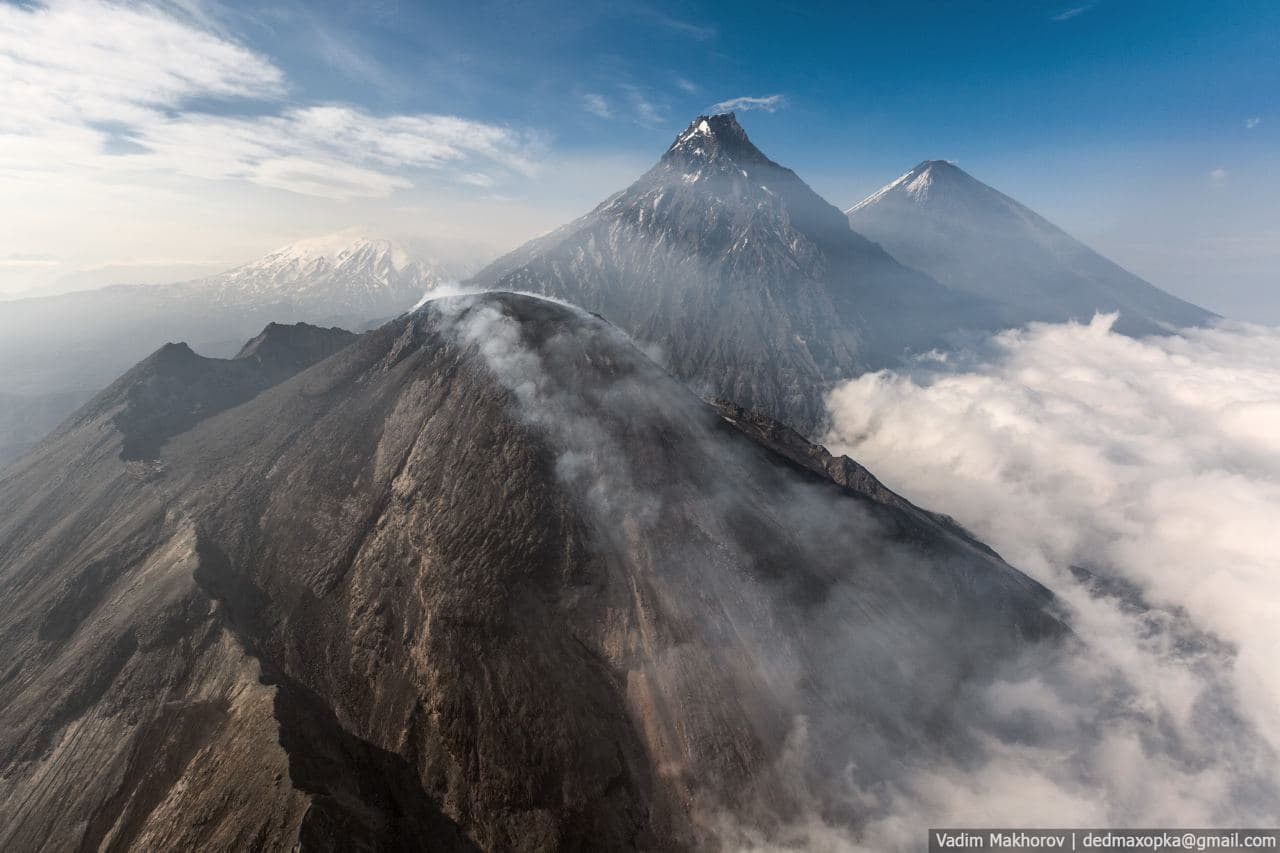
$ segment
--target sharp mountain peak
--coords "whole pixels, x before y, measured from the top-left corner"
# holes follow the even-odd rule
[[[957,192],[984,193],[996,193],[991,188],[974,178],[953,162],[946,160],[933,159],[923,161],[845,211],[846,215],[851,215],[890,196],[901,196],[914,202],[921,203]]]
[[[671,371],[701,389],[764,412],[814,434],[825,416],[820,392],[828,383],[895,362],[907,348],[926,349],[939,344],[939,332],[978,318],[978,306],[951,294],[926,276],[900,265],[882,249],[851,230],[846,217],[791,170],[769,159],[752,143],[733,113],[696,116],[651,169],[584,217],[499,259],[470,282],[485,289],[530,291],[563,299],[598,313],[635,336],[664,348]]]
[[[922,271],[957,292],[986,299],[1004,306],[1006,325],[1019,325],[1029,321],[1062,322],[1069,320],[1087,321],[1097,312],[1120,312],[1117,330],[1127,334],[1153,334],[1169,328],[1201,324],[1212,317],[1211,313],[1168,294],[1113,263],[1024,205],[945,160],[926,160],[845,211],[853,229],[881,245],[903,264]]]
[[[662,162],[708,162],[720,159],[726,159],[744,164],[761,163],[776,165],[753,144],[733,112],[699,115],[676,138],[662,158]]]

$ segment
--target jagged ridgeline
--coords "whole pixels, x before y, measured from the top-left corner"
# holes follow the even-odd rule
[[[794,172],[773,162],[752,144],[732,113],[695,118],[652,169],[584,217],[503,257],[473,278],[473,284],[552,295],[599,313],[642,341],[657,345],[668,368],[704,395],[724,397],[814,434],[824,421],[823,395],[833,382],[898,362],[905,353],[939,345],[956,329],[999,326],[998,312],[982,300],[946,289],[925,274],[902,266],[879,246],[851,231],[844,215],[810,189]]]
[[[968,699],[994,673],[1063,635],[1050,594],[949,522],[906,503],[853,463],[834,460],[782,427],[730,405],[712,408],[640,353],[616,328],[585,312],[529,296],[493,294],[439,300],[353,341],[308,327],[273,327],[235,359],[218,363],[173,346],[148,359],[0,477],[0,795],[0,848],[23,849],[676,849],[713,846],[727,825],[767,833],[805,816],[856,827],[875,803],[847,796],[852,784],[871,792],[908,766],[969,755]]]

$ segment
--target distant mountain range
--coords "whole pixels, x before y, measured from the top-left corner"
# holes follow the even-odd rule
[[[1115,329],[1129,335],[1155,334],[1210,321],[1214,314],[1162,291],[1109,261],[1029,209],[945,161],[935,160],[922,163],[846,211],[851,227],[882,245],[902,263],[924,272],[956,292],[991,300],[1003,306],[1007,323],[1088,321],[1095,312],[1120,312]]]
[[[1056,649],[1065,635],[1051,595],[947,520],[912,506],[850,460],[836,460],[783,427],[728,404],[713,409],[645,357],[618,329],[583,311],[526,295],[490,294],[439,299],[362,337],[303,326],[270,326],[233,360],[207,359],[173,343],[133,368],[0,477],[0,848],[23,849],[530,850],[716,849],[726,823],[762,834],[815,815],[842,827],[858,824],[870,803],[847,792],[880,790],[919,762],[972,756],[972,692],[1026,652]]]
[[[1206,322],[1215,316],[1154,287],[1110,262],[1021,205],[943,161],[926,161],[843,214],[753,145],[732,112],[695,118],[647,173],[582,217],[484,267],[421,260],[392,242],[353,231],[295,243],[241,267],[196,281],[160,286],[126,286],[0,303],[0,465],[133,363],[166,341],[184,340],[207,355],[231,355],[241,340],[269,322],[306,322],[360,329],[403,313],[440,282],[461,280],[478,289],[524,291],[556,297],[598,313],[650,347],[670,370],[704,396],[723,398],[790,424],[810,437],[823,431],[826,393],[834,384],[868,370],[895,366],[910,353],[950,346],[961,332],[987,332],[1032,321],[1088,320],[1095,311],[1120,311],[1117,330],[1140,335]]]
[[[988,332],[1034,320],[1089,319],[1095,311],[1122,311],[1118,329],[1132,333],[1154,332],[1205,321],[1214,316],[1157,289],[1102,258],[1031,212],[945,163],[925,163],[842,215],[791,171],[773,162],[751,143],[735,116],[730,113],[696,118],[650,171],[585,216],[499,259],[468,282],[478,287],[526,291],[553,296],[598,312],[642,341],[656,346],[668,368],[705,395],[723,397],[787,423],[810,435],[820,432],[825,418],[824,396],[834,383],[872,369],[894,366],[911,353],[950,345],[960,331]]]
[[[291,244],[245,265],[203,279],[166,285],[119,285],[88,291],[0,302],[0,464],[13,457],[131,365],[166,342],[185,341],[206,355],[232,355],[244,340],[270,322],[292,323],[301,321],[361,329],[407,311],[438,283],[461,279],[476,269],[468,264],[421,260],[391,241],[349,231]]]

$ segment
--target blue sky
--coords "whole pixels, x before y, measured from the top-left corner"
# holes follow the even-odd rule
[[[0,216],[13,220],[0,241],[0,291],[52,286],[86,270],[152,267],[156,277],[181,264],[214,266],[246,259],[288,239],[353,225],[505,248],[584,211],[647,167],[691,117],[715,104],[745,97],[772,101],[739,117],[765,153],[793,168],[833,203],[844,208],[923,159],[946,158],[1020,200],[1161,286],[1236,316],[1280,322],[1280,108],[1280,3],[1137,2],[739,3],[218,3],[200,0],[122,6],[99,0],[0,5],[0,68],[21,82],[0,105]]]

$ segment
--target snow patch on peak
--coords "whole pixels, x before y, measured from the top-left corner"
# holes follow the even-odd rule
[[[911,180],[917,173],[917,169],[912,169],[857,203],[844,212],[849,214],[875,203],[883,198],[905,182]]]
[[[735,142],[740,139],[745,141],[745,132],[737,122],[736,117],[733,113],[723,113],[719,114],[698,116],[676,139],[668,151],[685,150],[695,144],[700,145],[705,140],[722,144]]]
[[[927,197],[928,192],[933,180],[932,169],[926,168],[909,181],[904,188],[906,192],[919,200]]]
[[[706,118],[702,118],[690,126],[690,128],[680,135],[672,147],[675,148],[683,146],[698,137],[711,137],[713,133],[710,125]]]
[[[378,264],[386,261],[396,271],[402,270],[413,262],[412,257],[401,247],[389,240],[371,236],[362,228],[352,228],[333,233],[297,241],[275,250],[249,266],[278,266],[282,264],[296,264],[300,266],[310,266],[320,262],[336,267],[353,262]]]
[[[921,202],[928,199],[931,189],[940,186],[954,185],[957,175],[964,176],[962,172],[950,162],[939,160],[931,160],[923,162],[844,211],[849,215],[875,204],[896,191],[909,197],[911,201]]]
[[[419,259],[389,239],[374,237],[362,229],[354,228],[291,243],[251,262],[196,283],[209,291],[220,304],[241,306],[306,305],[312,316],[371,318],[391,316],[409,308],[426,292],[452,277],[444,265]]]

